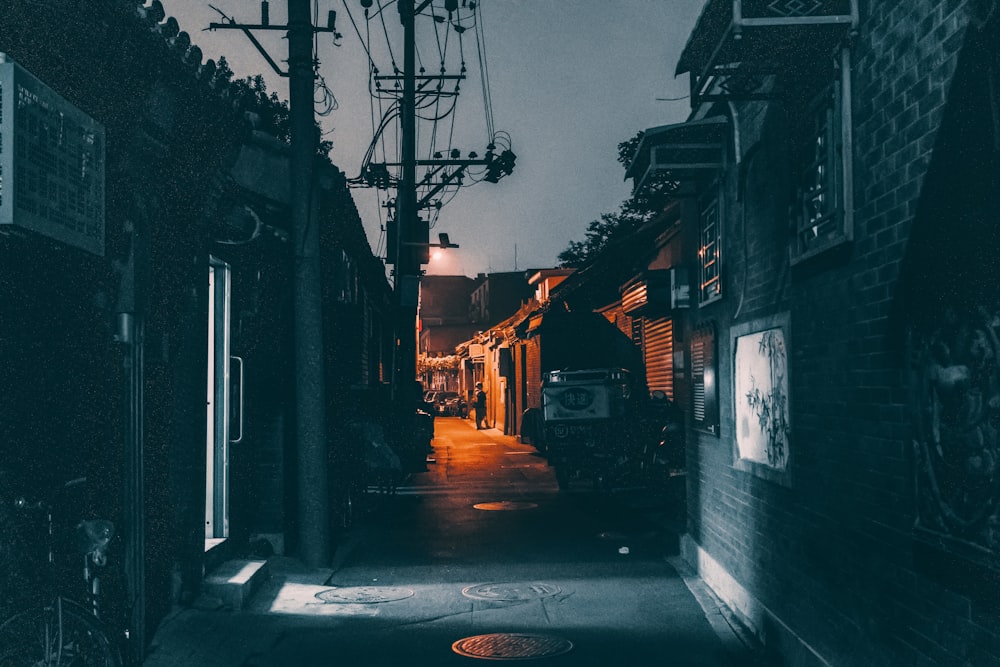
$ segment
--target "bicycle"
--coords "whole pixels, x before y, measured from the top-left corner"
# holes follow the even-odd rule
[[[111,639],[102,619],[103,596],[100,570],[106,565],[108,546],[115,533],[112,522],[101,519],[89,519],[78,522],[73,531],[73,552],[83,558],[83,578],[86,585],[82,595],[83,605],[63,594],[59,582],[60,569],[57,554],[60,539],[68,536],[58,534],[53,498],[30,500],[22,496],[13,501],[15,509],[24,513],[44,513],[46,521],[45,537],[47,556],[45,565],[47,590],[40,603],[13,615],[0,624],[0,667],[121,667],[123,663],[117,646]],[[85,483],[87,478],[78,478],[66,483],[60,490],[65,491]]]

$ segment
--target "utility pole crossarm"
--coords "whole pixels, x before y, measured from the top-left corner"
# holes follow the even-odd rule
[[[250,30],[255,28],[269,30],[287,30],[287,26],[257,26],[241,25],[233,23],[226,24],[210,23],[210,29],[241,29],[247,37],[272,68],[279,76],[288,77],[289,73],[281,70],[277,63],[271,57]]]
[[[413,79],[422,81],[429,80],[464,80],[468,77],[465,75],[419,75],[413,77]],[[401,81],[405,79],[405,76],[393,75],[378,75],[373,78],[377,81]]]
[[[426,207],[433,196],[434,196],[454,180],[461,177],[466,167],[465,166],[461,166],[453,172],[444,176],[441,181],[434,186],[417,204],[418,209],[422,209]]]
[[[253,30],[288,31],[291,26],[285,25],[272,25],[267,21],[265,9],[262,23],[256,24],[243,24],[239,23],[214,6],[208,5],[223,17],[224,23],[212,22],[208,26],[209,31],[234,29],[242,31],[262,56],[277,74],[282,77],[289,77],[289,72],[283,71],[251,32]],[[331,11],[328,16],[328,24],[325,28],[312,25],[310,15],[310,30],[314,33],[326,32],[335,34],[339,38],[335,26],[336,13]],[[264,1],[263,5],[268,4]]]
[[[415,160],[415,166],[458,166],[462,167],[475,166],[485,166],[491,163],[488,159],[427,159],[425,160]],[[404,166],[404,162],[388,162],[384,163],[371,163],[374,165],[378,164],[387,167],[397,167]]]
[[[284,25],[260,24],[239,24],[234,22],[224,23],[217,23],[213,22],[209,24],[209,30],[226,29],[255,30],[268,30],[287,31],[288,26]],[[336,33],[335,27],[330,26],[328,27],[313,27],[313,32],[318,33]]]

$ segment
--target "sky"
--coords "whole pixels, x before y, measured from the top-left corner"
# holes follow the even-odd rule
[[[441,252],[425,267],[429,274],[467,275],[557,266],[557,255],[573,241],[584,239],[588,223],[616,210],[631,191],[617,158],[617,145],[647,127],[686,121],[690,110],[687,77],[673,78],[676,63],[705,0],[480,0],[478,26],[463,33],[462,50],[469,70],[456,104],[451,146],[484,154],[489,137],[474,33],[481,35],[494,130],[508,132],[516,163],[512,173],[496,183],[481,182],[462,188],[437,214],[430,234],[434,242],[441,231],[461,247]],[[321,76],[337,102],[329,115],[317,117],[333,148],[329,157],[349,178],[357,175],[373,134],[373,103],[369,91],[369,54],[382,74],[392,73],[388,44],[402,68],[402,38],[395,5],[387,6],[381,18],[366,24],[360,0],[313,0],[319,24],[324,25],[329,10],[337,11],[337,46],[329,33],[319,33],[316,48]],[[162,0],[167,16],[174,16],[208,60],[225,56],[237,78],[262,74],[270,91],[287,100],[287,80],[276,74],[240,30],[203,30],[222,19],[210,4],[241,23],[260,23],[260,3],[256,0]],[[372,248],[379,253],[383,248],[386,191],[361,188],[352,190]],[[428,18],[417,21],[416,33],[421,62],[431,71],[438,59],[435,44],[449,44],[449,59],[459,52],[453,39]],[[283,31],[256,31],[255,36],[282,68],[288,50]],[[271,0],[269,7],[271,25],[283,25],[287,19],[284,0]],[[365,36],[374,35],[366,53]],[[429,133],[421,129],[423,147]]]

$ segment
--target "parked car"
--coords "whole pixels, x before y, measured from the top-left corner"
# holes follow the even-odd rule
[[[435,397],[439,392],[436,390],[428,390],[423,392],[417,407],[433,416],[435,413]]]
[[[433,403],[435,414],[446,416],[453,416],[449,411],[448,401],[453,400],[458,398],[458,393],[454,391],[440,391],[435,395]]]
[[[457,394],[453,397],[447,398],[444,403],[444,414],[451,416],[458,416],[464,418],[468,416],[468,405],[465,399],[460,395]]]

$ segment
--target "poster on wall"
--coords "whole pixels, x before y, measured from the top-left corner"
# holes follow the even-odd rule
[[[736,435],[739,458],[763,464],[783,471],[787,463],[790,431],[788,392],[788,366],[784,331],[780,326],[738,336],[735,340],[735,359],[734,363]]]
[[[103,257],[105,249],[105,128],[13,61],[0,54],[0,230],[16,229],[43,236]]]

